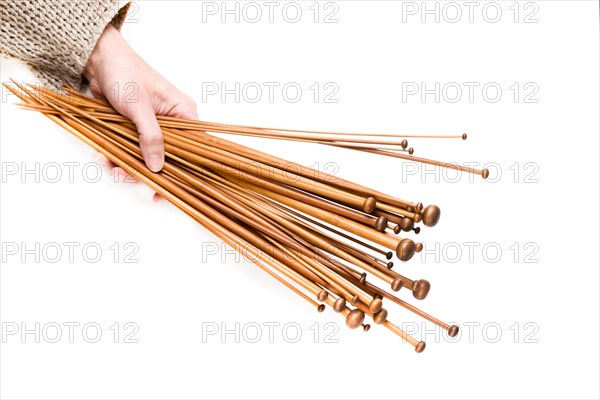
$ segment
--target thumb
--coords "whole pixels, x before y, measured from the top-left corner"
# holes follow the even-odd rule
[[[141,102],[135,103],[129,103],[130,107],[127,107],[124,113],[126,117],[130,118],[135,125],[139,133],[139,142],[143,158],[148,168],[154,172],[158,172],[164,167],[164,141],[162,132],[158,123],[153,109],[150,102]]]

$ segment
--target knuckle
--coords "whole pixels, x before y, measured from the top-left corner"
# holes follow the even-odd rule
[[[197,108],[197,104],[195,100],[189,96],[186,96],[186,103],[188,107],[194,110]]]
[[[145,147],[150,146],[162,146],[163,144],[163,139],[162,134],[149,134],[145,133],[147,134],[140,134],[140,144]]]
[[[139,110],[138,103],[130,102],[124,102],[120,104],[122,105],[121,106],[124,114],[128,117],[133,120],[136,120],[137,115]]]
[[[181,108],[184,112],[187,118],[197,118],[197,105],[196,101],[192,98],[186,95],[181,103]]]
[[[197,106],[196,102],[193,98],[189,96],[184,94],[181,94],[176,98],[175,102],[181,110],[190,111],[195,111]]]

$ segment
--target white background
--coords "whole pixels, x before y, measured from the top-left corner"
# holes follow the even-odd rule
[[[65,253],[57,263],[5,254],[1,270],[1,317],[4,334],[10,327],[63,326],[63,337],[56,343],[31,335],[5,335],[1,348],[0,395],[4,398],[151,398],[251,397],[274,398],[326,397],[345,398],[599,398],[598,153],[598,2],[591,1],[519,3],[516,23],[514,2],[497,2],[503,14],[495,24],[493,8],[483,15],[484,2],[478,3],[470,23],[467,6],[458,2],[463,18],[451,24],[454,11],[440,3],[440,22],[431,14],[421,21],[421,3],[338,1],[335,9],[320,3],[319,23],[314,22],[313,2],[299,2],[303,15],[296,24],[284,20],[280,3],[270,24],[266,6],[259,2],[264,15],[258,23],[204,14],[202,2],[140,2],[122,31],[133,47],[153,66],[198,101],[200,119],[250,125],[379,132],[470,134],[467,141],[410,140],[416,155],[457,162],[497,163],[490,182],[463,176],[425,174],[422,165],[318,146],[256,140],[234,139],[306,165],[336,163],[338,175],[413,201],[440,205],[443,215],[437,227],[423,230],[418,237],[431,252],[394,268],[412,278],[426,278],[433,284],[429,297],[420,303],[404,290],[399,295],[441,319],[459,323],[464,330],[456,344],[400,307],[388,305],[391,321],[412,329],[429,344],[422,355],[383,327],[375,326],[367,333],[346,329],[343,319],[329,309],[321,314],[251,264],[228,253],[202,254],[219,246],[218,241],[169,203],[152,203],[150,190],[140,185],[116,184],[105,169],[99,182],[91,183],[94,152],[40,115],[17,109],[14,97],[3,94],[1,106],[1,229],[3,246],[78,242],[73,263]],[[258,102],[204,95],[207,84],[223,82],[233,89],[235,83],[297,83],[304,91],[298,103],[287,102],[279,89],[270,103],[266,91]],[[448,92],[436,102],[433,95],[402,97],[411,82],[428,86],[477,82],[472,103],[466,89],[456,103]],[[36,78],[19,63],[2,61],[2,77],[31,83]],[[310,85],[337,84],[336,103],[315,102]],[[237,344],[234,335],[203,337],[207,326],[234,328],[247,328]],[[88,343],[80,330],[87,323],[99,324],[103,335],[97,343]],[[80,249],[89,242],[103,249],[98,263],[85,261]],[[485,98],[480,90],[487,82],[500,86],[503,92],[497,103]],[[138,327],[137,343],[124,343],[127,321]],[[123,262],[129,241],[137,245],[136,263]],[[72,344],[64,323],[79,322]],[[22,175],[23,168],[33,169],[38,162],[41,177]],[[283,333],[283,325],[301,328],[302,337],[294,344],[295,329]],[[49,183],[56,170],[49,171],[58,162],[62,176],[57,183]],[[246,340],[255,336],[254,323],[263,328],[258,344]],[[266,323],[278,323],[270,344]],[[75,163],[73,182],[69,182],[67,163]],[[322,22],[333,9],[338,23]],[[511,87],[517,81],[521,91],[517,102]],[[523,98],[533,87],[538,89],[527,104]],[[120,336],[115,344],[113,323],[119,323]],[[465,242],[476,242],[472,259]],[[333,344],[324,339],[337,326]],[[414,5],[420,8],[415,15],[405,13]],[[114,261],[113,243],[121,249]],[[16,164],[17,174],[6,175]]]

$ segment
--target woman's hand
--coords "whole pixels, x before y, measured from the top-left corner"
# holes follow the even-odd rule
[[[112,25],[108,25],[96,45],[90,56],[83,74],[88,79],[92,93],[96,97],[105,98],[120,113],[133,121],[140,135],[140,146],[144,160],[149,169],[155,172],[160,171],[164,164],[164,145],[163,136],[156,118],[156,114],[189,119],[198,119],[196,104],[189,96],[185,95],[153,69],[129,47],[120,34]]]

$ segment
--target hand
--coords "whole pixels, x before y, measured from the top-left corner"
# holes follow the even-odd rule
[[[138,55],[132,50],[119,33],[112,25],[108,25],[101,36],[89,58],[83,74],[88,79],[93,96],[104,98],[121,114],[131,119],[139,131],[140,147],[144,161],[150,170],[157,172],[161,170],[164,164],[164,144],[162,132],[156,118],[156,114],[189,119],[198,119],[196,104],[189,96],[185,95],[153,69]]]

